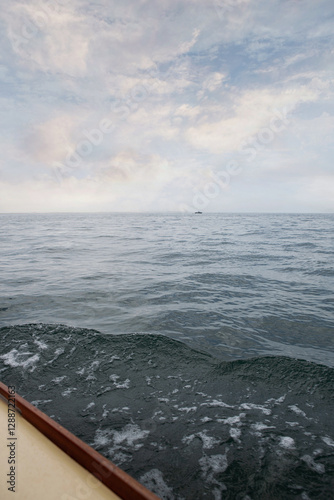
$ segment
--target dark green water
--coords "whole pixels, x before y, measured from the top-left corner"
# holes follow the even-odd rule
[[[328,367],[285,357],[261,357],[245,360],[222,362],[211,356],[194,350],[182,343],[163,336],[137,334],[116,336],[102,334],[96,331],[40,324],[1,328],[1,363],[0,375],[3,382],[16,386],[19,393],[165,499],[197,498],[258,499],[331,499],[333,490],[334,456],[333,424],[334,404],[334,370]]]
[[[174,214],[8,214],[0,216],[0,380],[16,386],[18,392],[165,499],[309,500],[334,498],[334,443],[333,404],[334,382],[334,216],[301,214],[204,214],[200,216]]]

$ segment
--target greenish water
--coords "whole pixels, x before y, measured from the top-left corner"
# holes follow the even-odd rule
[[[15,386],[19,393],[165,499],[274,499],[333,499],[334,483],[334,369],[333,341],[334,325],[334,217],[330,215],[246,215],[204,214],[200,216],[143,214],[9,214],[0,216],[1,264],[0,303],[0,380]]]

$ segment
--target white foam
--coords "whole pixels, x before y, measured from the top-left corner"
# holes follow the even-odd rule
[[[195,406],[191,407],[186,407],[178,408],[179,411],[183,411],[187,413],[189,413],[191,411],[196,411],[197,409],[197,407]]]
[[[121,358],[115,355],[116,356],[112,356],[109,360],[111,362],[113,362],[115,360],[121,360]]]
[[[94,370],[95,370],[99,367],[100,363],[100,361],[93,361],[90,366],[89,369]]]
[[[93,361],[89,367],[87,369],[88,373],[89,373],[86,379],[86,381],[93,380],[97,379],[96,378],[93,372],[97,370],[100,364],[100,362],[98,361]]]
[[[120,379],[120,376],[113,374],[114,375],[110,375],[109,378],[113,383],[116,388],[121,389],[128,389],[130,386],[130,381],[131,380],[127,379],[123,382],[118,382],[118,379]]]
[[[140,477],[139,482],[144,485],[150,490],[159,492],[159,495],[165,500],[174,500],[175,498],[172,489],[165,483],[162,472],[157,469],[152,469]]]
[[[101,395],[112,390],[112,387],[110,386],[106,386],[108,387],[105,387],[99,391],[99,395]]]
[[[20,367],[31,372],[34,371],[40,358],[41,357],[37,354],[30,356],[33,353],[29,352],[21,352],[16,349],[12,349],[11,351],[5,354],[0,356],[0,359],[2,359],[5,365],[13,367],[13,368]]]
[[[49,400],[36,400],[31,402],[31,404],[37,407],[41,404],[43,404],[47,403],[52,402],[52,399],[47,399]]]
[[[114,431],[114,437],[113,435],[114,445],[118,445],[122,444],[137,449],[144,445],[137,442],[146,438],[149,433],[149,430],[142,430],[138,425],[132,424],[128,424],[120,431]]]
[[[285,449],[295,449],[295,443],[294,439],[288,436],[281,436],[280,439],[279,446],[280,446]]]
[[[271,403],[276,404],[282,404],[280,403],[284,402],[285,398],[286,398],[286,394],[276,399],[275,398],[271,398],[265,401],[265,404]]]
[[[217,400],[213,400],[207,403],[202,403],[201,406],[216,407],[233,408],[233,406],[227,404],[221,401]],[[202,393],[197,393],[205,396],[207,396],[206,395]]]
[[[255,431],[259,431],[259,432],[266,429],[273,429],[276,427],[274,426],[269,426],[261,422],[257,422],[257,423],[251,425],[251,428],[255,430]]]
[[[192,434],[188,436],[184,436],[182,439],[182,442],[185,444],[190,444],[196,436],[195,434]]]
[[[94,442],[93,446],[100,447],[108,445],[112,442],[112,439],[113,431],[112,431],[108,429],[103,429],[105,430],[98,429],[95,434]]]
[[[122,383],[115,384],[116,388],[124,388],[128,389],[130,386],[130,381],[131,380],[127,379]]]
[[[112,445],[109,451],[112,456],[116,451],[123,450],[124,452],[124,448],[128,448],[132,450],[137,450],[143,446],[143,443],[139,443],[138,441],[145,439],[149,433],[149,431],[141,429],[138,425],[128,424],[120,431],[116,431],[112,429],[98,429],[95,434],[94,442],[93,446],[103,446]]]
[[[73,388],[68,388],[60,394],[65,397],[69,397],[72,392],[77,391],[77,388],[71,387]]]
[[[59,384],[60,383],[66,378],[68,377],[65,375],[63,376],[57,377],[51,380],[53,381],[50,381],[56,384]]]
[[[37,339],[34,339],[34,343],[42,350],[44,350],[48,348],[47,344],[44,342]]]
[[[117,465],[121,465],[123,463],[128,460],[129,457],[123,453],[122,452],[118,452],[114,454],[113,455],[113,459],[112,457],[113,462]]]
[[[324,474],[325,472],[325,467],[324,465],[320,463],[316,463],[312,457],[308,455],[304,455],[301,459],[302,460],[308,465],[310,469],[320,474]]]
[[[334,442],[330,437],[326,436],[320,438],[326,443],[324,444],[326,444],[331,447],[334,447]]]
[[[272,412],[271,409],[267,408],[264,406],[254,404],[250,403],[244,403],[240,405],[240,408],[243,409],[253,410],[254,409],[259,410],[266,415],[271,415]]]
[[[220,440],[207,435],[207,431],[202,431],[204,432],[199,432],[195,434],[192,434],[188,436],[184,436],[182,439],[182,442],[188,445],[197,437],[197,438],[201,439],[203,447],[203,449],[210,449],[214,447],[215,445],[220,443]]]
[[[106,418],[108,416],[109,412],[110,411],[106,409],[106,405],[107,404],[103,405],[103,409],[102,418]]]
[[[288,407],[288,408],[298,415],[300,415],[306,418],[307,418],[307,417],[304,411],[300,409],[297,405],[291,405],[289,406]]]
[[[90,402],[92,403],[89,403],[85,409],[82,411],[86,411],[95,406],[95,402]]]
[[[300,426],[299,425],[299,423],[297,422],[286,421],[286,425],[287,424],[292,427]]]
[[[241,418],[243,418],[247,415],[244,413],[239,414],[241,415],[237,415],[233,417],[229,417],[225,419],[221,419],[218,421],[229,425],[236,425],[234,424],[240,425],[241,423]]]
[[[207,456],[203,456],[199,461],[202,471],[202,475],[210,482],[214,482],[214,475],[225,471],[228,467],[228,463],[226,455],[219,454],[217,455]]]
[[[229,431],[230,435],[236,442],[240,443],[240,439],[239,439],[241,434],[241,430],[239,428],[231,427]]]
[[[219,444],[220,442],[220,440],[207,435],[206,431],[205,431],[197,433],[199,434],[196,435],[199,436],[203,443],[203,449],[210,449],[214,447],[214,445]]]
[[[54,355],[55,355],[53,359],[47,362],[46,364],[51,364],[56,360],[57,360],[59,356],[65,352],[65,349],[63,348],[58,348],[60,349],[56,349],[55,353],[54,351]]]

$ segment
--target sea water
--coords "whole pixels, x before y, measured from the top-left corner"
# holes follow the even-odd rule
[[[4,214],[0,215],[1,259],[0,310],[0,380],[15,386],[19,393],[144,484],[164,499],[331,499],[334,491],[334,348],[334,215],[328,214]]]

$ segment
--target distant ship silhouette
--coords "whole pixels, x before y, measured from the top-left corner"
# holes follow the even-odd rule
[[[200,211],[196,211],[195,214],[202,214],[202,212]]]

